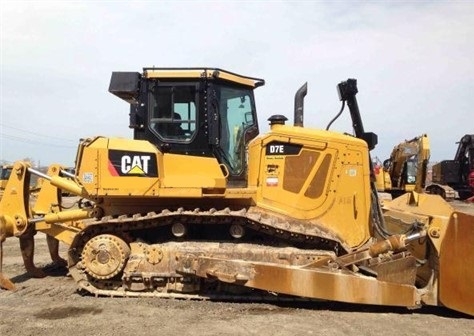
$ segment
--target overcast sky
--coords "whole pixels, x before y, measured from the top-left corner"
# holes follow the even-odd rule
[[[273,114],[284,114],[293,122],[294,93],[305,81],[309,82],[305,104],[305,126],[324,129],[340,108],[336,87],[340,81],[352,78],[358,79],[358,100],[365,129],[379,134],[379,144],[372,155],[385,160],[397,143],[424,133],[430,135],[432,160],[453,159],[461,135],[474,132],[472,107],[474,102],[474,1],[407,1],[401,2],[323,1],[19,1],[1,0],[1,68],[0,159],[12,161],[29,157],[44,164],[56,162],[73,165],[78,139],[95,135],[132,137],[132,132],[128,127],[129,105],[107,92],[112,71],[139,71],[148,66],[217,67],[245,75],[264,78],[267,84],[255,91],[261,132],[268,131],[268,118]],[[347,111],[331,128],[337,131],[353,133]]]

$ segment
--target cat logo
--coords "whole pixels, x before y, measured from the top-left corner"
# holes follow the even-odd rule
[[[124,176],[147,177],[158,177],[156,153],[133,152],[129,151],[111,150],[109,152],[109,171],[112,176]]]
[[[124,155],[121,159],[121,170],[122,174],[143,175],[148,175],[148,164],[152,156],[148,155],[134,156]]]

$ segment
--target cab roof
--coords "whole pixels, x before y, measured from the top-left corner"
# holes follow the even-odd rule
[[[263,79],[250,77],[237,74],[232,72],[217,68],[207,68],[203,67],[191,68],[162,68],[148,67],[143,69],[143,76],[146,78],[175,78],[179,79],[194,78],[200,78],[219,79],[236,83],[254,88],[264,85],[265,81]]]

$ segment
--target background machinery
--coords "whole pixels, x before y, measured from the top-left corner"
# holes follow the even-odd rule
[[[3,194],[3,191],[5,188],[11,173],[11,171],[13,167],[10,165],[1,165],[0,168],[0,199]]]
[[[377,165],[375,171],[377,190],[380,192],[390,193],[393,199],[407,192],[414,191],[421,194],[425,188],[425,184],[430,154],[429,137],[425,134],[423,134],[410,140],[405,140],[394,147],[391,153],[390,158],[384,161],[382,166]]]
[[[95,295],[211,299],[258,297],[277,299],[312,298],[357,303],[414,307],[422,305],[442,305],[474,316],[473,217],[453,210],[440,196],[411,193],[397,198],[380,209],[369,154],[377,140],[375,135],[364,131],[356,99],[357,83],[353,78],[340,83],[338,89],[343,111],[345,104],[349,107],[355,136],[303,127],[303,100],[307,87],[303,86],[296,94],[294,125],[285,125],[287,118],[281,115],[270,116],[270,131],[259,135],[254,92],[265,81],[218,69],[200,68],[145,68],[142,73],[124,72],[113,73],[109,91],[130,104],[130,126],[134,132],[134,139],[95,137],[82,140],[78,148],[74,174],[67,173],[61,165],[52,165],[45,175],[24,162],[15,163],[0,204],[0,241],[12,236],[19,236],[26,269],[33,272],[34,233],[39,231],[68,245],[68,268],[78,287]],[[34,204],[30,209],[28,185],[31,175],[41,176],[45,180]],[[61,190],[80,196],[77,208],[67,209],[61,205]],[[15,286],[2,274],[0,285],[11,288]]]
[[[441,195],[444,199],[452,199],[457,198],[464,200],[474,197],[474,134],[465,134],[460,140],[455,156],[453,160],[445,160],[435,164],[432,168],[432,184],[426,188],[429,193]]]
[[[10,165],[6,164],[0,166],[0,200],[3,195],[6,186],[11,174],[14,165]],[[31,193],[35,193],[39,191],[41,187],[42,179],[39,179],[35,176],[33,176],[30,182],[30,191]]]

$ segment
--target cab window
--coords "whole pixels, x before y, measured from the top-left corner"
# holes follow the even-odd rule
[[[221,138],[220,143],[221,148],[225,157],[225,160],[232,174],[240,174],[245,166],[245,134],[251,127],[256,125],[253,96],[252,91],[247,89],[241,89],[225,87],[220,87],[220,105],[219,109],[220,113],[220,134]]]
[[[189,142],[196,132],[197,114],[197,91],[195,85],[171,85],[161,86],[157,85],[151,90],[149,107],[150,111],[149,128],[162,139],[166,141],[177,142]]]

